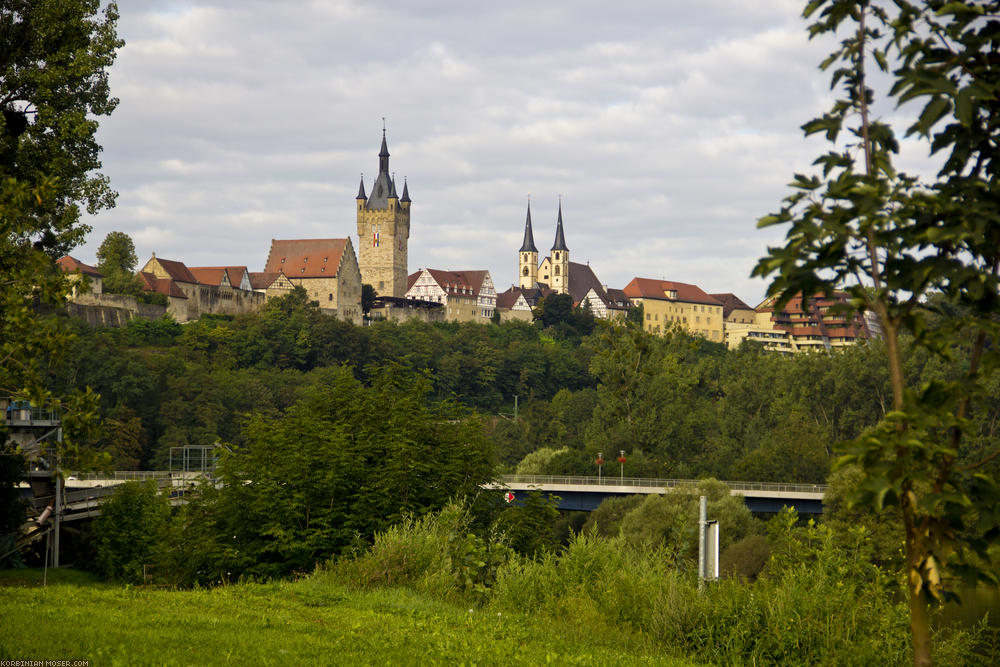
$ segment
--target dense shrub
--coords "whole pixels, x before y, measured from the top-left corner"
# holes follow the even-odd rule
[[[392,587],[405,587],[453,601],[464,597],[482,601],[489,592],[495,579],[498,566],[508,557],[509,552],[503,540],[494,533],[488,540],[470,532],[471,517],[464,504],[451,502],[439,512],[417,518],[409,516],[399,523],[375,535],[373,545],[361,553],[348,554],[333,561],[327,569],[329,575],[342,583],[359,588]]]
[[[101,505],[101,514],[94,522],[94,545],[96,552],[96,569],[104,578],[134,583],[142,583],[144,565],[152,563],[156,543],[161,539],[169,517],[170,508],[165,496],[161,495],[155,482],[128,482],[120,486],[111,497]]]
[[[766,564],[769,558],[771,550],[767,538],[762,535],[749,535],[732,544],[720,554],[720,569],[722,576],[755,580]]]

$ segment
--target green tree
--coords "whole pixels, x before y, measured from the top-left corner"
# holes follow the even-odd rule
[[[29,392],[40,405],[59,402],[44,388],[40,372],[44,364],[68,346],[69,336],[57,320],[38,316],[38,306],[62,306],[70,286],[54,265],[54,260],[82,241],[88,228],[79,222],[81,204],[91,212],[113,205],[114,195],[106,178],[96,172],[100,147],[96,141],[97,117],[111,113],[117,103],[108,89],[108,70],[121,43],[115,33],[117,9],[112,2],[98,18],[99,0],[9,0],[0,9],[0,276],[0,393]],[[80,411],[64,400],[64,425],[71,436],[74,414],[86,414],[88,402],[79,403]]]
[[[898,505],[905,535],[907,584],[915,665],[930,665],[932,653],[928,603],[946,598],[945,566],[950,562],[962,573],[985,575],[973,566],[998,532],[996,476],[988,466],[996,450],[977,461],[964,460],[963,439],[970,429],[970,405],[982,398],[997,361],[1000,247],[1000,84],[995,61],[1000,2],[870,2],[866,0],[816,0],[807,4],[806,17],[816,17],[809,34],[832,33],[847,26],[848,35],[822,65],[843,93],[829,112],[803,126],[807,134],[824,133],[834,147],[816,160],[820,175],[795,175],[792,193],[779,212],[762,218],[759,225],[789,224],[785,245],[771,249],[754,270],[755,275],[774,277],[768,293],[779,295],[779,305],[797,294],[829,293],[837,287],[849,291],[848,315],[874,313],[882,327],[891,389],[891,409],[880,425],[845,449],[845,461],[859,463],[865,475],[852,499],[876,507]],[[875,94],[867,70],[873,64],[887,73],[887,97],[902,105],[913,100],[923,105],[906,134],[929,139],[931,152],[947,153],[937,179],[926,186],[894,170],[891,157],[899,148],[891,127],[871,117]],[[964,370],[958,380],[935,379],[918,385],[907,384],[902,332],[912,332],[916,346]],[[931,318],[932,297],[938,293],[961,308],[950,318]],[[978,530],[968,531],[974,517]]]
[[[143,583],[143,565],[151,564],[155,545],[165,529],[170,513],[170,507],[166,497],[162,495],[154,482],[129,482],[120,486],[111,497],[101,504],[101,514],[94,522],[94,542],[97,554],[96,566],[100,574],[109,579],[135,583]]]
[[[741,497],[731,495],[729,488],[722,482],[710,479],[701,481],[694,488],[672,488],[662,495],[648,495],[621,519],[620,534],[627,541],[636,545],[667,545],[679,558],[690,560],[696,558],[698,553],[698,515],[699,497],[703,495],[707,497],[708,518],[719,520],[720,549],[724,550],[747,535],[758,533],[760,528]]]
[[[366,283],[362,285],[361,303],[363,312],[367,316],[374,305],[375,300],[377,296],[377,293],[375,289],[372,285]]]
[[[117,231],[111,231],[104,239],[97,251],[98,267],[104,273],[115,272],[134,273],[138,261],[133,241],[130,236],[125,233]]]
[[[105,292],[138,296],[143,292],[142,284],[135,272],[137,261],[134,244],[130,236],[122,232],[112,231],[104,239],[97,251],[98,268],[103,275],[103,288]]]

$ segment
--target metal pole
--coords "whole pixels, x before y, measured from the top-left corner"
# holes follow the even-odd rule
[[[57,451],[55,457],[56,464],[54,473],[56,478],[55,481],[55,495],[53,528],[54,532],[53,549],[53,568],[59,568],[60,541],[60,528],[62,509],[62,498],[63,488],[61,470],[59,464],[60,451],[63,440],[63,434],[61,426],[57,432]]]
[[[514,418],[515,422],[517,420],[518,408],[518,397],[516,394],[514,397]]]
[[[62,511],[62,504],[61,500],[62,490],[62,478],[58,466],[53,473],[55,477],[55,497],[53,517],[53,538],[52,567],[59,568],[60,538],[60,519]]]
[[[699,503],[699,550],[698,573],[698,585],[699,591],[703,591],[706,575],[706,536],[707,514],[707,496],[700,496]]]

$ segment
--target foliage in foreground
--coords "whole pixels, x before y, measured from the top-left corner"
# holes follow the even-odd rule
[[[462,563],[450,541],[463,535],[453,507],[440,517],[424,517],[380,534],[370,552],[336,562],[320,576],[361,588],[404,587],[452,600],[478,601],[493,613],[505,614],[528,610],[551,619],[572,618],[594,636],[644,636],[666,653],[715,664],[905,664],[911,659],[907,630],[907,606],[893,593],[894,576],[868,560],[870,535],[863,527],[840,537],[824,526],[797,527],[795,513],[786,513],[773,520],[769,531],[773,552],[760,579],[753,584],[739,579],[724,580],[699,593],[692,563],[668,545],[633,544],[622,538],[602,538],[593,533],[578,534],[562,552],[551,551],[533,558],[518,555],[491,540],[480,542],[480,554],[490,554],[492,560],[481,559],[474,563],[493,578],[477,589],[461,588],[457,574]],[[945,629],[936,634],[939,664],[993,664],[995,644],[989,644],[990,633],[984,626],[971,630]]]

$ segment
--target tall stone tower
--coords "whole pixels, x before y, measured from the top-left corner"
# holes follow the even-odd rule
[[[561,205],[561,200],[559,206],[557,225],[555,240],[550,252],[551,271],[550,276],[550,288],[559,293],[569,293],[569,250],[564,239],[563,223]]]
[[[538,273],[538,251],[534,244],[533,237],[530,209],[530,203],[529,201],[527,212],[524,237],[522,245],[519,251],[519,267],[518,271],[519,279],[519,287],[529,289],[533,287],[537,281]]]
[[[372,285],[377,293],[382,296],[403,297],[407,290],[407,259],[411,201],[405,181],[402,196],[398,197],[394,177],[389,174],[389,157],[384,128],[379,160],[379,172],[372,186],[371,195],[366,197],[363,176],[357,198],[357,217],[359,264],[363,283]]]

